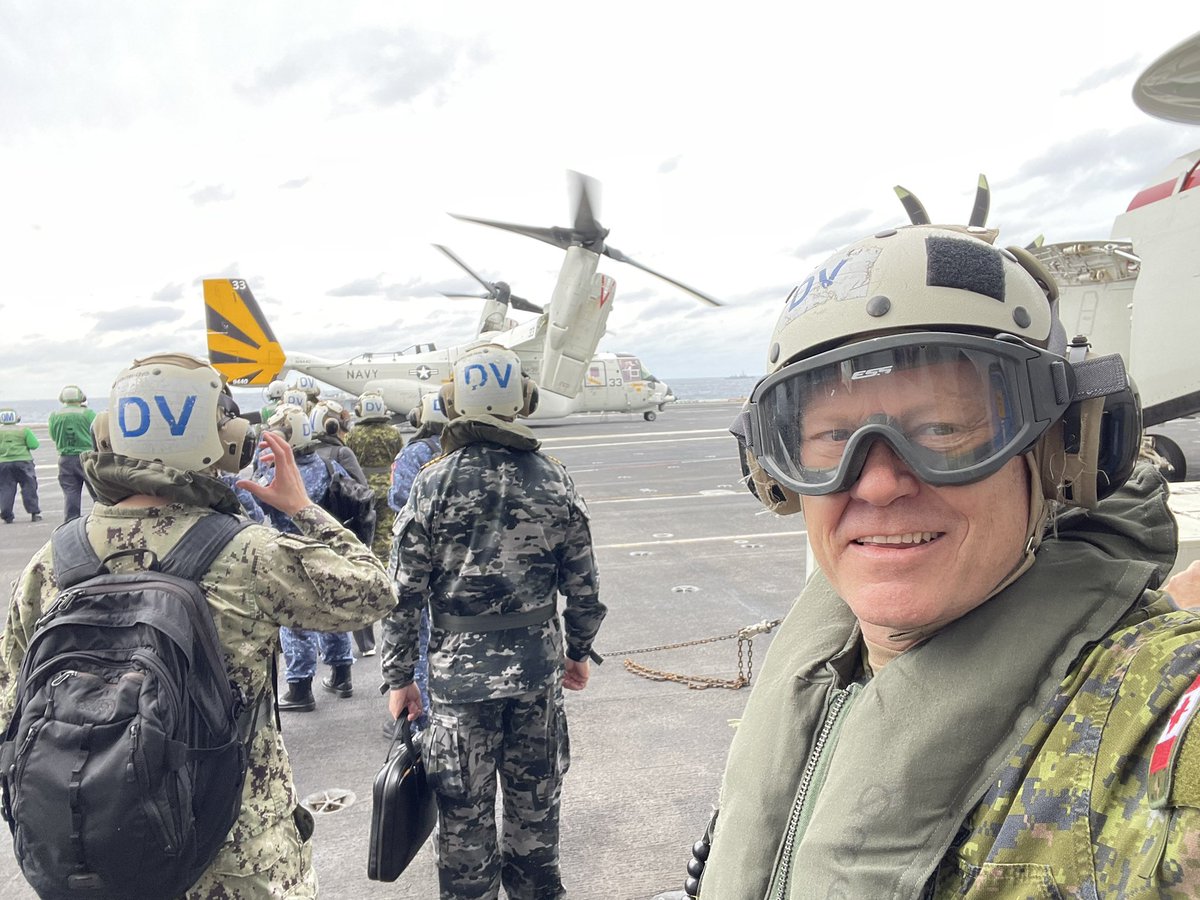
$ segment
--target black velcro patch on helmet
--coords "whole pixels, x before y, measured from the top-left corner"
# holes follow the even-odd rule
[[[992,247],[975,242],[942,237],[928,237],[926,241],[927,251],[927,285],[932,286],[947,287],[975,292],[1003,302],[1005,298],[1005,282],[1002,255]]]

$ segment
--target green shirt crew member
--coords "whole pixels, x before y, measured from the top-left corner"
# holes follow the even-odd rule
[[[87,397],[77,385],[66,385],[59,394],[59,401],[64,406],[51,414],[48,421],[49,433],[59,453],[58,470],[58,479],[64,498],[64,521],[69,521],[80,516],[82,491],[86,484],[79,455],[92,449],[91,425],[96,416],[96,412],[86,407]]]
[[[6,525],[14,521],[14,505],[16,494],[19,487],[23,506],[34,522],[41,520],[36,472],[31,451],[39,447],[39,441],[30,428],[20,425],[21,417],[14,409],[2,409],[0,413],[0,517]]]

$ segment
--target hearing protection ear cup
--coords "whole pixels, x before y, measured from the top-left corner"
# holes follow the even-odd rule
[[[1140,451],[1142,436],[1141,399],[1131,379],[1126,390],[1072,404],[1061,421],[1049,430],[1042,439],[1044,446],[1041,456],[1042,495],[1066,505],[1092,508],[1123,485],[1132,472]]]
[[[420,407],[418,406],[410,410],[407,416],[407,421],[412,428],[419,428],[421,423],[420,418]]]
[[[93,420],[90,428],[94,450],[100,452],[112,452],[112,447],[109,435],[109,414],[106,410],[98,413]]]
[[[254,431],[249,421],[239,417],[232,417],[226,419],[218,425],[218,434],[224,453],[216,464],[220,470],[236,474],[251,463],[256,442]]]
[[[443,384],[439,391],[439,396],[441,400],[443,409],[448,420],[453,420],[459,417],[460,413],[454,404],[454,384],[452,380]]]
[[[802,513],[802,505],[800,495],[775,481],[769,474],[758,465],[756,458],[739,439],[737,445],[744,483],[751,494],[769,510],[780,516]]]
[[[535,382],[527,376],[522,375],[522,384],[523,404],[522,409],[516,414],[520,417],[527,417],[534,413],[538,407],[540,396],[539,390]]]

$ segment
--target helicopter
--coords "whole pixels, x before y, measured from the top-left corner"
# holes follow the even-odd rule
[[[1060,316],[1069,334],[1086,334],[1096,353],[1121,353],[1139,390],[1143,406],[1143,421],[1146,428],[1200,413],[1200,369],[1195,360],[1195,336],[1200,333],[1200,221],[1200,149],[1173,160],[1151,183],[1133,197],[1126,210],[1116,217],[1109,240],[1080,240],[1029,247],[1056,280],[1060,291]],[[1152,117],[1200,125],[1200,32],[1160,56],[1137,79],[1133,91],[1134,104]],[[1148,432],[1156,451],[1172,465],[1171,480],[1182,481],[1186,478],[1186,457],[1177,443],[1165,434]]]
[[[605,389],[635,382],[633,365],[595,354],[615,298],[615,279],[596,270],[602,256],[637,267],[670,283],[713,307],[722,305],[714,298],[636,261],[605,242],[609,231],[595,218],[597,184],[585,175],[569,172],[573,225],[544,228],[451,214],[456,218],[507,230],[546,242],[566,251],[549,306],[530,321],[513,325],[505,316],[513,297],[507,285],[495,284],[495,297],[487,296],[478,336],[472,341],[439,351],[433,343],[415,345],[401,351],[362,353],[344,362],[284,351],[244,278],[203,279],[209,360],[235,386],[266,386],[288,368],[354,394],[377,390],[390,410],[403,412],[419,405],[422,396],[449,380],[453,364],[462,354],[485,343],[496,343],[518,352],[525,373],[539,385],[541,399],[533,418],[556,418],[595,407],[590,404],[607,402],[601,391],[585,389],[585,379],[602,379]],[[641,377],[651,407],[639,406],[648,421],[673,397],[662,382]]]
[[[579,412],[641,412],[647,421],[653,421],[668,403],[675,401],[676,397],[668,385],[646,370],[637,356],[629,353],[602,353],[595,354],[587,368],[579,398]],[[440,244],[433,244],[437,248],[484,288],[484,294],[443,292],[444,297],[482,299],[485,303],[480,315],[478,335],[481,339],[492,332],[514,327],[518,323],[506,317],[509,308],[540,314],[545,312],[544,308],[513,293],[508,283],[503,281],[491,282],[481,276],[450,249]]]

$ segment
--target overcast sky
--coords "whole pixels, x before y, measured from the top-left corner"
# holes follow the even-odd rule
[[[988,174],[1002,244],[1107,238],[1115,216],[1177,156],[1200,145],[1200,128],[1152,120],[1129,99],[1134,79],[1149,62],[1200,28],[1177,2],[837,3],[833,4],[621,2],[586,4],[242,2],[177,3],[0,1],[0,401],[52,397],[68,381],[102,397],[115,374],[135,357],[166,349],[205,354],[201,278],[236,275],[250,281],[284,348],[337,358],[431,341],[445,347],[471,338],[479,312],[473,300],[444,300],[439,292],[473,287],[430,243],[445,243],[485,277],[508,280],[519,295],[544,303],[551,293],[562,253],[542,243],[449,218],[451,212],[544,226],[569,224],[565,170],[586,172],[604,184],[599,216],[620,251],[726,301],[715,311],[634,268],[604,260],[619,289],[602,350],[635,352],[663,378],[762,372],[770,328],[788,291],[837,246],[906,219],[891,187],[901,183],[921,197],[935,221],[965,222],[979,171]]]

